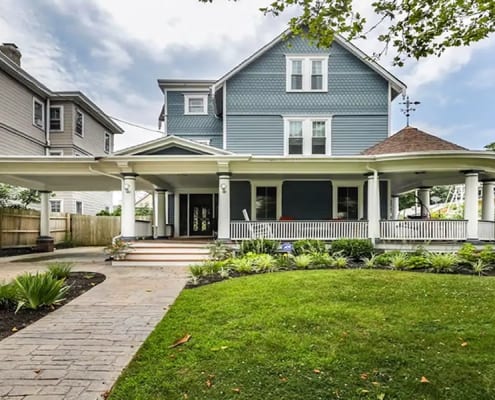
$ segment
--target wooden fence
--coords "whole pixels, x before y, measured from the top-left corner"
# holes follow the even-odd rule
[[[120,217],[79,215],[75,214],[55,213],[50,213],[50,235],[53,237],[56,244],[67,242],[80,246],[88,246],[107,245],[111,242],[112,238],[120,234]],[[40,215],[39,211],[18,209],[0,209],[0,248],[6,248],[27,247],[34,246],[39,235],[40,223]]]

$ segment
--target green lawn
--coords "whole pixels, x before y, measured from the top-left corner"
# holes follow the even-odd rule
[[[194,399],[305,400],[328,399],[427,399],[470,400],[495,399],[495,279],[469,276],[413,273],[392,271],[346,270],[320,270],[267,274],[236,279],[183,292],[116,384],[109,399]],[[170,349],[169,345],[187,333],[193,335],[187,344]],[[420,382],[424,376],[429,382]]]

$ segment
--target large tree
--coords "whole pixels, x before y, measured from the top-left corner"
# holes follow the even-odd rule
[[[372,10],[375,15],[368,20],[358,9],[357,1],[351,0],[275,0],[260,10],[265,13],[277,16],[289,10],[295,10],[295,15],[290,20],[289,25],[293,33],[307,38],[321,47],[329,47],[336,33],[340,34],[350,40],[357,38],[365,38],[373,30],[379,31],[378,39],[383,45],[382,49],[373,56],[377,58],[391,48],[394,53],[393,64],[402,66],[407,58],[419,59],[431,55],[440,56],[447,48],[469,45],[485,38],[495,30],[495,0],[377,0],[371,3]],[[213,0],[198,0],[204,2],[213,2]]]

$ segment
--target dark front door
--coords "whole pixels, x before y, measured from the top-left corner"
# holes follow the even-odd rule
[[[190,194],[189,203],[189,236],[211,236],[213,233],[213,198],[212,194]]]

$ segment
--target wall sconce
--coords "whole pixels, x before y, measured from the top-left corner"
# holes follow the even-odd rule
[[[131,188],[129,184],[127,182],[124,186],[124,190],[126,194],[127,192],[127,194],[131,193]]]
[[[227,184],[223,183],[220,186],[221,192],[225,194],[226,192],[227,194]]]

